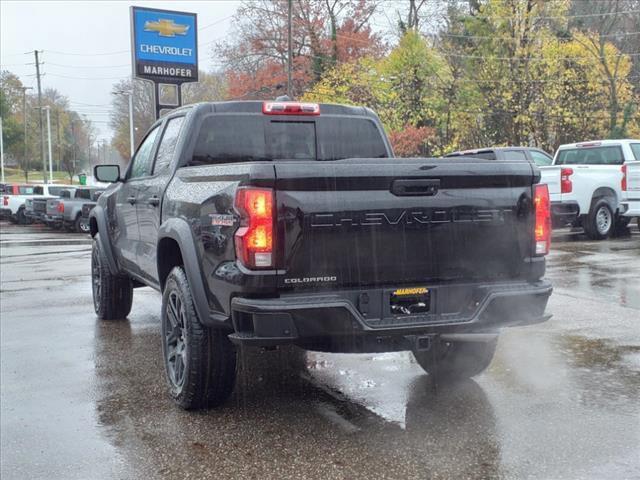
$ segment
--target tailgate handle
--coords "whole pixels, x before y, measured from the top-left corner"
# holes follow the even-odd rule
[[[400,180],[393,180],[390,192],[397,196],[432,196],[437,194],[440,184],[440,179],[404,179]]]

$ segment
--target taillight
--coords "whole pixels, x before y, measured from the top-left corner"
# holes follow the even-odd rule
[[[551,240],[551,212],[548,188],[546,184],[539,184],[534,186],[535,230],[534,228],[535,251],[535,255],[545,255],[549,252]]]
[[[319,104],[313,103],[285,102],[263,102],[263,114],[274,115],[320,115],[320,108]]]
[[[274,193],[272,189],[248,187],[240,187],[236,192],[235,206],[241,217],[240,226],[235,235],[235,245],[237,258],[248,268],[268,268],[274,266]]]
[[[573,169],[569,168],[561,168],[561,193],[572,193],[572,182],[570,178],[574,173]]]
[[[4,196],[3,199],[3,206],[8,206],[9,202],[9,198],[8,196]]]
[[[627,165],[625,164],[626,165],[622,165],[621,170],[622,174],[621,185],[621,190],[623,191],[627,191]]]
[[[58,212],[60,213],[64,213],[64,203],[60,202],[59,202],[56,207]]]

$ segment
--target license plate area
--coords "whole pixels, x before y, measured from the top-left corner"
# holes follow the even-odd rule
[[[431,307],[431,291],[424,287],[416,287],[412,288],[403,288],[392,291],[389,296],[389,312],[395,316],[403,316],[424,315],[430,313]]]

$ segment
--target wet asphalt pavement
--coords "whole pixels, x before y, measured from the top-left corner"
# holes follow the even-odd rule
[[[504,331],[492,367],[472,381],[435,388],[408,354],[340,355],[309,353],[294,349],[275,352],[243,351],[235,394],[222,409],[187,414],[174,406],[165,391],[160,345],[159,294],[147,288],[135,290],[133,308],[128,321],[98,322],[93,312],[89,269],[91,244],[87,237],[53,232],[36,226],[0,225],[1,479],[310,478],[539,479],[640,479],[640,234],[635,226],[631,237],[591,243],[579,235],[556,234],[547,269],[555,288],[547,311],[555,316],[545,324]]]

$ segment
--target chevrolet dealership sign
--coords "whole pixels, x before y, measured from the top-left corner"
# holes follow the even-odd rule
[[[157,83],[168,83],[179,84],[187,82],[194,82],[198,80],[197,35],[197,21],[196,14],[138,7],[131,7],[133,70],[134,77],[151,80]]]

